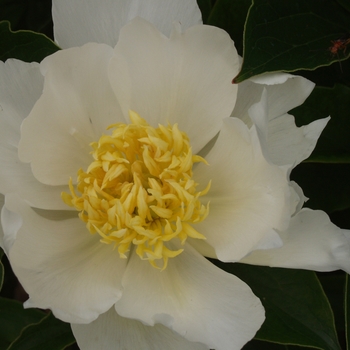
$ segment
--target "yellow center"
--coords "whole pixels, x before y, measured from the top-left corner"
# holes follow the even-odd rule
[[[195,162],[206,162],[202,157],[192,154],[188,136],[179,130],[177,124],[166,127],[161,125],[156,129],[150,126],[137,113],[130,111],[131,124],[113,124],[108,129],[114,129],[111,135],[103,135],[99,141],[91,144],[93,150],[92,155],[94,159],[86,171],[79,169],[76,190],[71,179],[69,185],[71,194],[62,193],[62,198],[67,205],[74,207],[78,210],[80,219],[84,221],[91,234],[98,233],[101,237],[101,242],[114,244],[123,259],[134,245],[138,257],[148,260],[155,267],[165,269],[169,258],[179,255],[184,249],[171,250],[165,244],[176,237],[184,244],[187,238],[206,239],[190,225],[202,221],[208,215],[209,207],[201,204],[199,197],[207,193],[210,187],[210,182],[203,191],[196,192],[197,183],[192,179],[192,167]],[[157,261],[163,262],[160,267]]]

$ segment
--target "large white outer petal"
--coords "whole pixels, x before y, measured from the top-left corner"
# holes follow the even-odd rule
[[[5,62],[0,62],[0,111],[1,121],[5,121],[8,123],[6,128],[0,127],[1,142],[7,141],[11,146],[17,146],[19,139],[19,129],[23,119],[27,116],[42,93],[44,79],[40,72],[38,63],[27,63],[14,59],[10,59]]]
[[[293,117],[287,114],[288,111],[302,104],[312,91],[314,84],[308,80],[302,77],[283,73],[274,73],[270,74],[266,74],[252,78],[239,85],[237,101],[232,116],[236,117],[242,120],[250,127],[253,123],[258,123],[261,135],[265,136],[266,151],[270,161],[278,165],[291,165],[295,166],[308,157],[314,148],[321,133],[327,122],[327,119],[318,120],[306,126],[299,128],[295,125]],[[258,115],[259,111],[263,110],[258,105],[264,104],[266,115]]]
[[[81,350],[121,350],[126,349],[135,350],[139,349],[146,350],[208,350],[208,347],[198,343],[191,342],[180,336],[166,327],[160,324],[153,326],[147,326],[138,321],[121,317],[117,313],[113,308],[106,313],[100,316],[94,321],[88,324],[72,324],[72,331]]]
[[[121,279],[127,261],[119,258],[119,254],[114,251],[112,246],[99,243],[99,237],[90,234],[81,220],[77,218],[68,220],[49,220],[38,215],[24,202],[14,195],[8,195],[2,213],[2,219],[5,247],[14,272],[30,297],[25,306],[52,310],[56,317],[66,322],[83,323],[89,323],[108,310],[120,297],[122,292]]]
[[[309,157],[312,152],[321,133],[329,120],[329,118],[314,121],[308,125],[298,128],[295,123],[294,117],[288,114],[281,115],[272,119],[270,114],[269,90],[264,88],[262,93],[261,100],[251,106],[248,110],[248,114],[250,119],[257,128],[260,140],[263,146],[263,150],[266,157],[273,163],[281,166],[286,165],[295,166],[305,159]]]
[[[261,88],[266,88],[268,91],[269,119],[273,119],[302,104],[312,91],[315,85],[314,83],[302,77],[284,73],[269,73],[251,78],[250,81],[261,86]]]
[[[29,115],[22,124],[22,133],[19,148],[19,156],[22,161],[31,163],[32,170],[35,177],[44,184],[55,186],[67,184],[71,176],[74,180],[79,168],[86,169],[92,161],[90,143],[98,140],[103,133],[107,133],[106,128],[111,124],[124,121],[119,105],[109,84],[107,73],[107,66],[112,53],[112,48],[103,44],[88,44],[82,47],[62,50],[46,58],[41,64],[41,69],[45,77],[45,81],[43,93]]]
[[[184,33],[180,33],[179,28],[175,27],[170,39],[161,34],[153,25],[139,18],[134,20],[122,29],[119,41],[115,49],[115,54],[111,61],[109,72],[112,86],[119,101],[125,117],[130,109],[135,111],[151,125],[157,127],[159,123],[164,125],[178,123],[180,130],[184,131],[189,135],[193,152],[198,152],[219,131],[222,119],[230,115],[236,100],[237,86],[231,84],[232,77],[238,70],[238,56],[233,43],[227,33],[220,29],[203,25],[190,28]]]
[[[283,246],[277,249],[263,250],[257,250],[241,260],[240,262],[257,265],[264,265],[274,267],[299,268],[320,271],[331,271],[341,269],[350,274],[350,231],[341,229],[331,223],[326,213],[319,211],[315,211],[308,209],[303,209],[291,219],[290,227],[285,231],[280,233],[283,242]]]
[[[283,244],[274,229],[285,229],[288,225],[291,213],[290,200],[290,191],[286,169],[270,164],[265,159],[262,153],[260,142],[254,126],[249,130],[243,122],[235,118],[227,118],[213,148],[206,157],[209,166],[201,163],[194,169],[194,180],[204,187],[212,179],[212,184],[208,194],[202,197],[202,203],[210,201],[209,215],[204,221],[192,226],[207,238],[206,242],[214,248],[218,259],[225,261],[238,261],[252,250],[258,247],[269,248]]]
[[[138,16],[143,18],[154,24],[158,29],[166,35],[170,35],[172,23],[176,21],[181,23],[184,29],[197,24],[201,24],[201,13],[195,0],[83,0],[53,0],[53,9],[54,33],[55,39],[62,48],[67,48],[82,45],[89,42],[105,43],[113,47],[117,44],[120,29],[131,20]]]
[[[146,261],[142,261],[136,254],[132,254],[123,278],[122,283],[124,290],[122,298],[116,303],[116,309],[119,315],[135,319],[149,325],[160,323],[172,329],[190,341],[205,343],[208,348],[218,350],[239,349],[252,338],[261,325],[264,319],[264,310],[258,298],[254,296],[249,287],[236,277],[225,272],[214,266],[190,246],[185,244],[183,252],[175,258],[169,260],[168,267],[163,271],[155,269]],[[180,245],[172,248],[179,249]]]
[[[243,120],[247,123],[250,124],[250,119],[248,115],[248,109],[255,103],[260,101],[261,95],[264,89],[266,89],[268,98],[267,102],[270,120],[285,114],[292,109],[302,104],[314,88],[315,84],[308,80],[300,76],[295,76],[283,73],[275,73],[271,74],[267,74],[255,77],[247,80],[238,85],[238,98],[232,116]]]
[[[61,201],[60,194],[65,187],[57,187],[47,186],[39,182],[33,175],[29,165],[21,162],[18,158],[18,145],[20,138],[20,127],[22,122],[28,115],[41,94],[44,80],[37,63],[27,63],[17,60],[8,60],[4,63],[0,61],[0,161],[1,165],[0,180],[0,192],[5,194],[8,193],[17,193],[23,198],[29,201],[32,206],[51,209],[64,209],[68,207]]]
[[[297,127],[294,120],[294,117],[288,114],[286,114],[270,121],[269,126],[268,147],[270,158],[275,164],[282,165],[293,164],[294,167],[310,156],[316,145],[317,141],[330,118],[326,118],[314,121],[307,125],[301,127]]]

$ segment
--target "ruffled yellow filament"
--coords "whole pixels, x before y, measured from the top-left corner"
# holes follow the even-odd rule
[[[207,193],[211,183],[202,191],[196,192],[197,183],[192,179],[192,167],[195,162],[206,162],[202,157],[192,154],[188,136],[179,130],[177,124],[166,127],[161,125],[156,129],[150,126],[137,113],[130,111],[131,124],[113,124],[108,129],[114,129],[111,135],[103,135],[98,142],[91,143],[93,160],[86,172],[79,169],[76,190],[71,179],[69,185],[71,194],[61,193],[64,202],[80,211],[79,216],[92,234],[98,233],[101,237],[101,242],[115,244],[121,258],[125,258],[133,245],[140,259],[147,259],[155,267],[166,269],[168,259],[178,256],[184,249],[170,250],[165,243],[176,237],[184,244],[187,238],[206,239],[190,225],[202,221],[208,215],[209,207],[201,204],[199,197]],[[160,260],[162,266],[156,262]]]

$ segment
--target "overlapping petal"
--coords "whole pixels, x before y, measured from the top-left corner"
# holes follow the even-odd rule
[[[114,308],[113,308],[106,313],[99,316],[99,318],[89,324],[72,324],[73,333],[81,349],[90,350],[108,350],[131,349],[154,350],[206,350],[209,348],[202,344],[191,342],[180,336],[166,327],[160,324],[153,326],[147,326],[140,322],[135,320],[124,318],[118,315]]]
[[[145,264],[134,254],[132,255],[122,280],[124,291],[122,297],[116,304],[116,309],[119,315],[135,319],[147,325],[154,325],[160,323],[175,331],[190,341],[204,343],[209,348],[215,348],[216,350],[239,349],[253,336],[264,320],[264,310],[258,298],[254,296],[249,287],[239,279],[217,268],[187,244],[184,251],[175,259],[170,260],[167,269],[161,273],[149,264]]]
[[[27,118],[23,121],[21,139],[19,147],[19,155],[22,162],[30,162],[34,176],[44,184],[56,186],[67,184],[70,177],[75,178],[79,168],[85,168],[91,163],[90,148],[89,144],[99,139],[109,125],[118,122],[124,121],[117,101],[109,84],[107,73],[107,65],[112,53],[112,48],[102,44],[88,44],[82,47],[64,50],[46,58],[41,65],[41,69],[45,77],[45,83],[43,93]]]
[[[316,145],[317,141],[330,118],[326,118],[315,121],[307,125],[300,127],[296,127],[294,117],[288,114],[285,114],[270,121],[269,126],[268,147],[270,156],[274,163],[280,165],[285,165],[292,164],[294,167],[310,156]]]
[[[247,112],[251,122],[257,127],[260,140],[263,146],[263,150],[266,158],[275,164],[283,166],[288,165],[294,167],[302,161],[310,156],[321,133],[329,120],[328,118],[317,120],[305,126],[297,127],[294,120],[294,117],[288,114],[284,114],[271,119],[269,104],[269,91],[264,88],[259,102],[253,104]]]
[[[250,127],[254,122],[259,124],[260,132],[264,135],[266,144],[266,153],[271,161],[278,165],[291,165],[295,166],[308,157],[314,148],[318,139],[328,120],[324,119],[315,121],[306,126],[298,128],[295,124],[293,117],[287,114],[288,111],[302,104],[312,91],[314,84],[308,80],[302,77],[283,73],[272,73],[259,76],[246,81],[239,85],[237,100],[232,116],[236,117],[242,120]],[[266,115],[257,114],[261,109],[264,104]],[[251,107],[255,105],[255,109]]]
[[[301,105],[310,94],[314,88],[315,84],[305,78],[284,73],[270,73],[251,78],[250,81],[256,84],[260,85],[260,87],[268,89],[268,99],[269,119],[271,120],[284,114],[293,108]],[[293,91],[292,95],[289,93]]]
[[[350,274],[350,231],[341,229],[332,224],[326,213],[319,211],[315,211],[308,209],[302,209],[299,213],[292,218],[288,229],[279,234],[283,240],[283,246],[277,249],[263,250],[256,250],[242,260],[245,263],[257,265],[264,265],[274,267],[299,268],[320,271],[331,271],[341,269]]]
[[[83,45],[89,42],[105,43],[113,47],[116,45],[121,28],[131,20],[136,17],[142,17],[155,25],[164,34],[169,35],[171,31],[171,26],[174,21],[181,23],[184,29],[197,24],[201,24],[201,13],[195,0],[141,0],[118,1],[112,0],[53,0],[53,7],[54,31],[55,39],[62,48],[66,48]]]
[[[19,130],[22,122],[28,115],[37,100],[40,96],[42,91],[44,81],[39,69],[39,64],[35,63],[26,63],[15,59],[11,59],[4,62],[0,62],[0,77],[1,81],[0,88],[0,111],[1,123],[6,122],[6,125],[0,128],[0,139],[3,143],[7,143],[13,146],[17,146],[20,138]]]
[[[60,193],[64,188],[60,186],[54,187],[47,186],[37,181],[33,175],[29,164],[25,164],[19,161],[18,156],[18,145],[20,138],[20,129],[22,121],[27,117],[42,92],[44,80],[37,63],[27,63],[17,60],[8,60],[4,63],[0,62],[0,103],[1,107],[0,112],[0,160],[2,165],[0,175],[0,191],[5,194],[15,192],[30,202],[34,206],[41,208],[54,209],[67,209],[60,198]]]
[[[151,125],[156,127],[160,123],[164,125],[178,123],[180,129],[186,132],[190,137],[193,153],[198,152],[220,129],[222,119],[229,116],[235,104],[237,87],[231,84],[232,77],[238,70],[238,57],[233,43],[227,33],[218,28],[206,26],[195,26],[182,33],[178,27],[174,26],[170,39],[166,38],[151,24],[141,19],[136,19],[122,29],[109,70],[111,83],[125,116],[130,109],[140,114]]]
[[[77,218],[65,220],[49,220],[37,214],[24,202],[15,195],[6,195],[6,207],[2,212],[2,221],[5,245],[13,270],[31,298],[24,304],[28,307],[38,307],[44,309],[51,309],[58,318],[67,322],[86,323],[93,321],[102,313],[106,312],[120,297],[122,291],[121,278],[125,268],[126,260],[120,259],[111,246],[101,244],[98,237],[87,232],[85,225]]]
[[[22,224],[21,217],[16,213],[10,211],[4,206],[5,202],[5,196],[1,194],[0,197],[1,214],[0,237],[0,245],[3,250],[8,257],[9,253],[16,238],[18,231]],[[4,231],[4,230],[6,230],[6,236]]]
[[[249,130],[244,123],[235,118],[226,118],[219,137],[214,146],[206,158],[210,166],[200,164],[195,170],[195,179],[201,184],[206,184],[211,178],[212,184],[210,192],[203,198],[210,202],[210,213],[206,220],[195,225],[196,229],[206,236],[208,243],[213,246],[219,259],[223,261],[237,261],[259,245],[265,247],[276,247],[282,243],[278,235],[274,230],[287,227],[290,215],[289,188],[286,171],[268,163],[263,156],[258,136],[254,128]]]

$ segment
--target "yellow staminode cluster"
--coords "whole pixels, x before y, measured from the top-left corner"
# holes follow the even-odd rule
[[[183,245],[188,237],[205,239],[205,237],[195,230],[190,224],[202,221],[208,215],[209,207],[201,204],[199,197],[209,192],[210,184],[201,192],[196,192],[197,183],[192,179],[192,167],[195,162],[206,162],[201,156],[193,155],[187,134],[178,130],[177,124],[166,127],[161,125],[156,129],[150,126],[137,113],[130,111],[131,124],[116,124],[109,127],[114,129],[111,135],[103,135],[98,142],[92,143],[94,161],[90,165],[86,172],[79,170],[76,191],[71,178],[69,185],[71,194],[62,193],[62,198],[67,205],[74,207],[78,210],[80,219],[84,221],[89,231],[93,234],[97,232],[101,237],[101,242],[114,244],[122,258],[126,258],[132,246],[135,246],[136,252],[141,259],[147,259],[155,267],[166,269],[168,259],[179,255],[184,249],[170,250],[165,244],[177,236]],[[164,260],[161,267],[155,262],[160,259]]]

